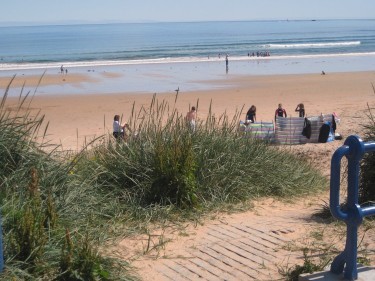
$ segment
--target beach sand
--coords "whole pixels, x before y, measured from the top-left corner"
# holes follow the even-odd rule
[[[333,152],[342,145],[346,137],[352,134],[363,135],[363,124],[368,121],[366,114],[368,106],[375,107],[375,95],[372,84],[375,83],[375,72],[354,72],[350,73],[329,73],[325,75],[315,74],[258,76],[238,76],[223,80],[207,81],[214,86],[220,84],[221,88],[209,91],[180,92],[175,106],[184,116],[192,105],[198,105],[197,113],[199,118],[204,120],[208,113],[211,103],[213,112],[217,117],[224,113],[232,116],[243,108],[241,119],[244,120],[246,111],[253,104],[257,106],[257,121],[272,121],[278,103],[282,103],[289,116],[298,116],[294,109],[298,103],[304,103],[307,116],[336,112],[341,120],[336,131],[344,136],[344,140],[323,144],[310,144],[279,147],[290,150],[310,162],[328,177],[330,173],[330,162]],[[330,230],[325,226],[311,221],[310,216],[325,202],[329,201],[328,190],[322,194],[293,202],[278,202],[272,199],[256,200],[254,210],[238,214],[214,214],[212,219],[199,226],[187,223],[182,232],[173,228],[150,229],[150,235],[159,239],[163,235],[163,241],[170,241],[159,250],[143,253],[149,237],[145,236],[128,237],[115,246],[112,252],[129,261],[144,280],[165,280],[161,272],[166,269],[164,264],[174,262],[178,256],[191,256],[197,246],[207,244],[207,235],[213,228],[257,222],[261,225],[265,223],[287,232],[287,238],[296,242],[308,243],[311,231],[324,231],[328,243],[336,243],[339,248],[344,247],[344,240],[336,241],[337,234],[326,235]],[[123,122],[129,117],[133,104],[138,111],[141,106],[148,108],[154,94],[125,92],[115,93],[97,93],[94,86],[84,95],[40,95],[36,93],[30,106],[32,112],[44,114],[49,124],[47,139],[56,144],[61,144],[63,149],[77,151],[82,148],[83,143],[101,135],[111,133],[113,116],[117,114],[123,115]],[[42,83],[58,84],[68,83],[75,87],[84,81],[92,81],[91,74],[62,76],[58,74],[43,77]],[[284,267],[303,263],[302,251],[288,252],[283,251],[280,255],[277,266]],[[367,248],[373,253],[375,230],[369,230],[364,241]],[[158,99],[168,101],[170,105],[174,104],[176,92],[156,94]],[[38,77],[21,76],[17,82],[35,86],[38,82]],[[12,97],[7,100],[6,108],[13,109],[18,99]],[[3,77],[0,81],[1,88],[5,88],[9,80]],[[114,79],[115,75],[107,75],[105,79]],[[373,254],[369,255],[371,263],[375,262]],[[266,274],[271,268],[261,268]],[[273,266],[274,278],[278,277]],[[293,218],[297,213],[301,218]]]
[[[257,106],[257,121],[272,121],[278,103],[282,103],[289,116],[298,116],[294,109],[298,103],[304,103],[307,116],[336,112],[342,121],[337,130],[345,135],[357,132],[355,128],[351,128],[353,117],[357,112],[366,110],[368,103],[373,103],[375,96],[372,86],[375,81],[375,72],[355,72],[351,73],[330,73],[326,75],[314,74],[257,76],[235,76],[229,79],[206,81],[214,86],[220,86],[219,89],[204,91],[194,91],[188,92],[180,91],[175,106],[180,113],[184,115],[192,105],[197,105],[197,118],[204,120],[208,113],[211,104],[213,114],[218,117],[225,112],[229,117],[242,110],[241,120],[245,120],[245,113],[252,104]],[[68,84],[73,87],[92,82],[92,87],[83,95],[39,95],[37,90],[30,107],[34,112],[40,111],[49,123],[47,139],[52,143],[61,144],[63,149],[78,150],[87,142],[101,135],[111,133],[114,114],[122,115],[122,122],[127,121],[134,103],[136,112],[142,107],[148,108],[154,94],[125,92],[113,93],[101,93],[95,92],[95,79],[88,74],[46,75],[41,79],[41,85],[54,85]],[[34,87],[38,84],[40,76],[21,76],[16,78],[12,86],[19,86],[23,84]],[[166,100],[170,106],[174,105],[176,92],[155,94],[158,100]],[[3,77],[0,80],[0,88],[5,89],[11,78]],[[8,97],[8,106],[13,108],[18,98]],[[109,73],[104,79],[116,79],[116,74]]]

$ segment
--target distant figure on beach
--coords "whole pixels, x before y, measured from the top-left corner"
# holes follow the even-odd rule
[[[322,70],[321,75],[325,75],[325,72],[323,71]]]
[[[226,64],[226,73],[228,73],[229,69],[229,57],[227,53],[225,58]]]
[[[255,105],[251,105],[251,106],[247,112],[246,115],[246,122],[251,121],[249,122],[254,123],[256,120],[256,107]]]
[[[304,105],[305,104],[302,103],[298,104],[295,110],[295,112],[299,112],[299,117],[305,117],[305,112]]]
[[[186,120],[190,128],[193,132],[195,131],[196,123],[196,107],[195,109],[194,105],[188,113],[187,111]]]
[[[113,135],[117,140],[126,139],[125,130],[126,129],[128,129],[130,132],[130,128],[128,124],[127,123],[123,124],[120,124],[120,117],[119,115],[115,115],[114,117],[113,126]]]
[[[279,102],[278,107],[275,112],[275,121],[277,116],[281,117],[285,117],[285,118],[287,117],[287,113],[286,113],[285,109],[282,108],[282,104],[280,103]]]

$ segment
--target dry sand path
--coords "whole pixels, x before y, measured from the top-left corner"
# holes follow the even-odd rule
[[[206,221],[201,225],[195,226],[189,225],[156,230],[149,236],[139,236],[123,240],[117,247],[117,252],[123,257],[132,260],[132,265],[142,280],[279,280],[283,280],[282,271],[286,271],[297,264],[303,265],[303,247],[314,249],[333,247],[342,250],[345,242],[345,227],[321,223],[313,214],[318,210],[327,198],[327,194],[323,193],[317,196],[302,199],[294,203],[282,202],[271,199],[266,199],[258,201],[252,210],[244,213],[218,215],[215,219]],[[360,246],[360,256],[366,255],[373,265],[375,261],[375,231],[374,227],[367,232]],[[315,259],[322,252],[316,251]]]
[[[259,204],[250,212],[225,216],[206,223],[202,226],[194,229],[188,229],[184,232],[186,236],[170,238],[172,241],[156,252],[151,252],[133,262],[143,280],[276,280],[282,278],[279,271],[292,265],[302,258],[302,251],[291,251],[297,241],[301,239],[319,224],[311,220],[312,206],[296,210],[296,206],[278,202],[268,199]],[[128,245],[127,241],[122,241],[121,246]]]

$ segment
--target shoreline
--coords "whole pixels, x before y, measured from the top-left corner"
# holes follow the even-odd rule
[[[208,57],[177,57],[155,58],[141,58],[128,60],[124,59],[112,60],[102,60],[80,61],[68,61],[34,62],[4,62],[0,63],[0,71],[31,70],[45,69],[58,68],[62,65],[70,68],[91,67],[100,67],[105,66],[109,67],[113,66],[140,65],[167,64],[189,63],[212,62],[221,62],[225,61],[225,56],[219,57],[215,54]],[[375,52],[356,52],[351,53],[337,53],[315,54],[278,55],[262,56],[238,56],[238,55],[230,57],[232,61],[277,60],[294,60],[303,59],[326,58],[354,57],[375,56]]]
[[[298,116],[294,110],[297,104],[304,102],[307,116],[315,116],[321,113],[326,114],[336,112],[341,119],[341,123],[338,127],[338,132],[347,136],[348,133],[357,133],[352,125],[354,116],[359,112],[365,112],[368,103],[374,105],[375,97],[372,86],[375,82],[375,71],[362,72],[332,73],[325,74],[271,75],[256,76],[250,75],[236,76],[219,81],[215,80],[205,81],[213,87],[209,90],[199,90],[185,91],[181,90],[175,104],[176,91],[155,94],[159,101],[165,100],[170,106],[175,108],[184,116],[191,106],[196,106],[198,118],[204,121],[210,109],[217,118],[224,113],[231,117],[242,110],[241,117],[243,121],[247,110],[253,103],[257,108],[257,121],[273,121],[274,113],[278,103],[282,103],[289,116]],[[37,89],[30,106],[33,112],[41,112],[49,123],[47,139],[56,144],[61,144],[62,148],[77,151],[81,149],[83,144],[103,134],[111,134],[113,117],[116,113],[123,117],[123,122],[127,121],[134,105],[135,112],[139,111],[142,107],[147,110],[155,93],[141,93],[125,91],[116,93],[93,91],[84,95],[52,95],[40,94]],[[5,108],[14,106],[18,102],[19,91],[17,96],[9,96]],[[52,80],[54,76],[46,75],[43,79],[55,86],[69,81]],[[110,82],[119,78],[108,74],[105,78]],[[92,83],[91,88],[96,86],[95,80],[82,82],[76,77],[79,83]],[[69,75],[69,79],[75,80]]]
[[[60,64],[54,68],[10,71],[0,70],[0,80],[9,79],[15,74],[21,81],[23,77],[35,76],[39,78],[43,75],[48,76],[55,76],[61,78],[61,83],[55,82],[49,83],[50,78],[44,80],[38,88],[39,95],[85,95],[95,93],[120,93],[124,92],[141,93],[153,93],[174,92],[178,87],[182,92],[200,91],[219,89],[224,85],[220,82],[235,79],[240,76],[319,74],[323,71],[328,74],[337,73],[375,71],[375,53],[372,55],[358,56],[324,57],[276,59],[271,56],[262,58],[252,57],[239,60],[229,57],[229,64],[226,68],[225,59],[219,60],[215,58],[199,62],[164,63],[125,65],[109,65],[74,67],[64,64],[64,68],[68,69],[68,75],[60,74]],[[9,95],[17,96],[21,89],[23,83],[19,83]],[[36,84],[26,84],[24,90],[33,92]],[[67,81],[73,78],[79,74],[83,77],[74,81]],[[6,88],[3,83],[0,88]]]

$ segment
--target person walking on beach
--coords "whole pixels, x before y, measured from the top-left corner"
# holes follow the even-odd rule
[[[256,120],[256,109],[255,105],[252,105],[249,109],[246,114],[246,122],[251,121],[249,122],[254,123]]]
[[[191,130],[194,132],[196,127],[196,108],[195,109],[194,105],[188,113],[187,111],[186,120]]]
[[[226,73],[228,73],[229,69],[229,57],[227,53],[225,58],[226,66]]]
[[[299,117],[305,117],[305,112],[304,105],[305,104],[302,103],[298,104],[295,110],[295,112],[299,112]]]
[[[282,108],[282,104],[280,103],[279,102],[278,107],[275,112],[275,120],[276,122],[276,118],[277,116],[281,117],[285,117],[285,118],[287,117],[287,113],[286,113],[285,109]]]

